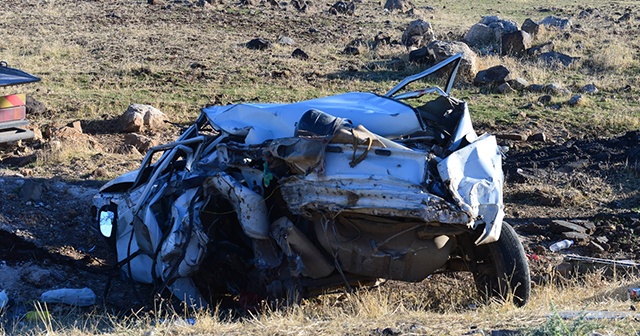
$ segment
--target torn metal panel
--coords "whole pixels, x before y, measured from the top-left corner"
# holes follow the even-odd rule
[[[449,190],[460,207],[464,210],[470,212],[472,218],[479,218],[486,224],[482,234],[475,242],[479,245],[496,241],[499,237],[502,220],[504,216],[502,194],[502,188],[504,179],[502,171],[502,155],[499,150],[494,136],[484,135],[476,141],[450,155],[438,164],[438,170],[442,179],[448,186]]]
[[[238,219],[244,231],[249,237],[257,239],[269,239],[269,225],[266,206],[263,197],[250,189],[244,186],[228,174],[221,172],[205,180],[205,187],[213,190],[219,193],[229,200],[234,206],[237,213]]]
[[[281,188],[283,192],[283,196],[291,212],[309,217],[318,212],[338,213],[346,210],[359,213],[404,218],[409,218],[426,222],[434,222],[468,226],[473,222],[471,217],[452,204],[437,196],[427,192],[420,187],[406,182],[377,180],[340,178],[340,180],[308,180],[292,177],[282,182]]]

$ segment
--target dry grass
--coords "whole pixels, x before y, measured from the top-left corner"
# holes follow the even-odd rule
[[[535,287],[531,302],[524,308],[516,308],[508,304],[491,303],[481,304],[470,294],[468,283],[463,279],[449,280],[439,284],[443,277],[435,277],[420,284],[395,286],[391,284],[371,290],[361,290],[354,294],[331,294],[304,301],[301,305],[279,309],[266,309],[261,312],[251,313],[241,318],[233,318],[218,309],[182,315],[170,310],[157,310],[153,312],[139,312],[122,319],[99,311],[83,312],[76,309],[38,308],[41,312],[34,321],[23,321],[4,330],[14,334],[83,335],[101,334],[106,335],[137,334],[142,335],[199,335],[208,334],[243,335],[382,335],[384,329],[391,328],[404,334],[433,335],[459,335],[479,329],[486,331],[500,329],[522,330],[529,334],[557,329],[575,330],[575,333],[541,333],[545,335],[586,335],[593,331],[616,335],[635,335],[640,329],[640,323],[634,320],[626,293],[629,286],[638,286],[638,279],[604,279],[599,273],[593,273],[580,280],[570,280],[554,281],[555,285]],[[631,317],[619,319],[604,319],[592,321],[577,319],[562,320],[557,313],[565,311],[583,312],[600,311],[624,314],[628,313]],[[446,291],[438,298],[433,296],[434,291]]]

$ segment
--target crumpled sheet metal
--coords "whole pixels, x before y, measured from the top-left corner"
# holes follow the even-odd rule
[[[469,145],[453,153],[438,164],[438,171],[443,181],[447,184],[452,195],[462,209],[470,212],[473,218],[480,218],[486,225],[482,235],[474,242],[478,245],[494,242],[498,240],[504,215],[504,208],[502,196],[502,188],[504,179],[502,169],[502,155],[497,145],[496,137],[485,134]]]

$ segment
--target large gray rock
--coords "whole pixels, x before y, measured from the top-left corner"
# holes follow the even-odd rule
[[[502,35],[502,55],[508,55],[520,57],[525,55],[527,50],[531,47],[531,36],[527,32],[520,30],[511,33],[507,33]]]
[[[408,47],[414,46],[419,48],[424,46],[435,40],[435,35],[433,29],[431,25],[428,21],[422,20],[413,20],[409,25],[403,34],[401,40],[402,44]]]
[[[164,127],[168,119],[164,113],[152,106],[141,104],[131,104],[125,112],[120,116],[119,121],[120,129],[125,132],[136,132],[148,130],[157,130]]]
[[[538,23],[547,27],[551,27],[563,30],[566,29],[571,28],[572,24],[571,20],[567,18],[560,18],[552,16],[548,16]]]
[[[486,25],[482,23],[478,23],[473,25],[465,35],[464,39],[468,45],[478,50],[482,54],[489,54],[498,51],[500,48],[500,41],[501,35],[496,33],[493,29]]]
[[[477,71],[477,63],[476,59],[477,57],[476,53],[471,50],[468,45],[463,42],[455,41],[434,41],[427,46],[429,52],[437,63],[449,57],[462,52],[462,58],[458,72],[458,76],[463,79],[470,82],[475,78]]]

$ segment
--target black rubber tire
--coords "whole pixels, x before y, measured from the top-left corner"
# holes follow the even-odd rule
[[[480,294],[487,298],[493,297],[502,300],[506,300],[511,299],[516,306],[524,306],[528,301],[530,297],[531,285],[530,274],[528,262],[524,249],[514,229],[508,223],[503,222],[499,240],[496,242],[476,247],[475,255],[477,261],[478,269],[475,274],[475,281]]]

